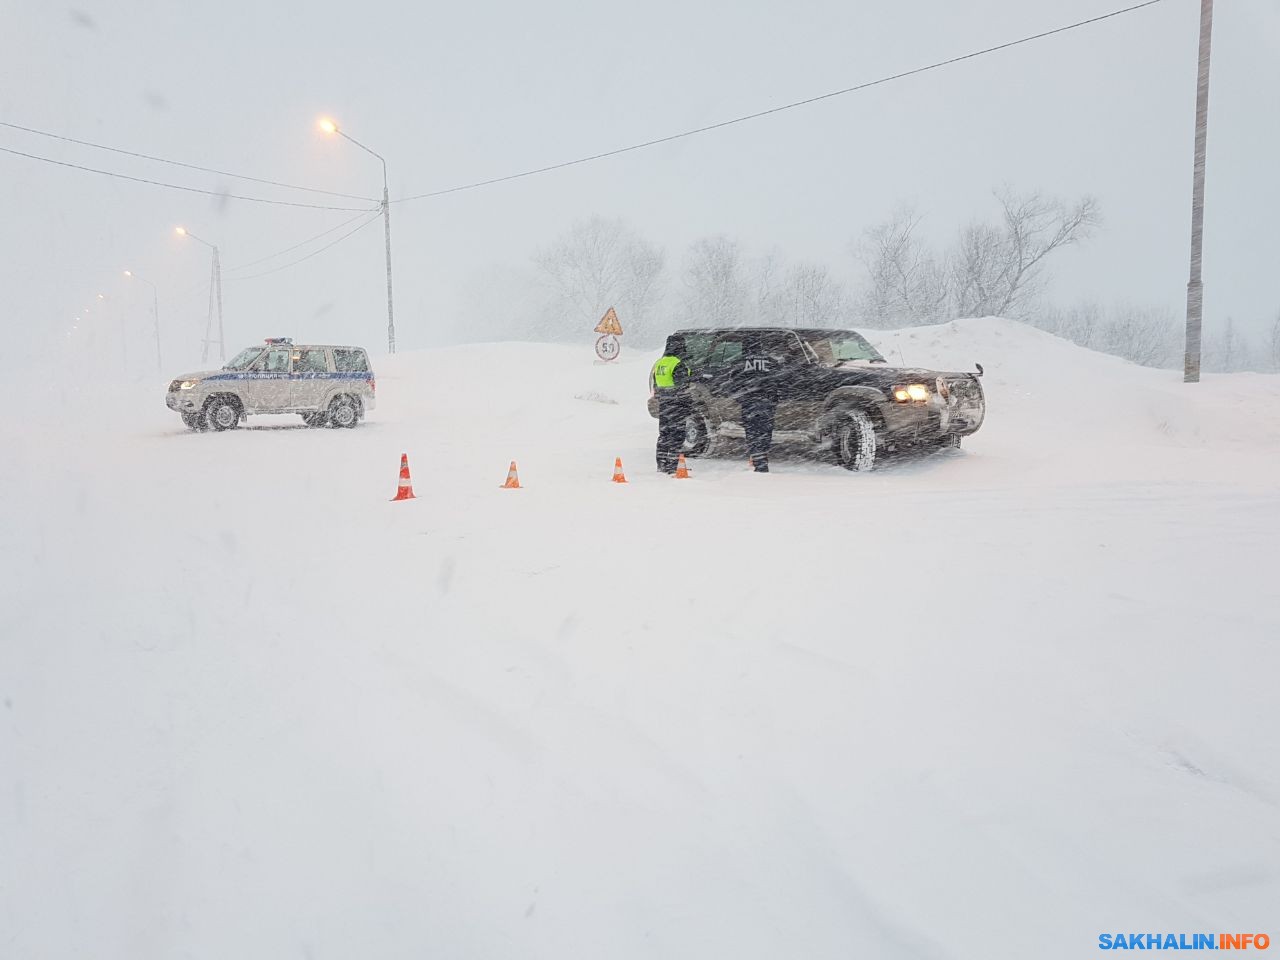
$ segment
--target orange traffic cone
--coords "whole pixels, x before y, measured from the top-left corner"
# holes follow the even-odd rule
[[[680,454],[678,458],[677,468],[674,475],[676,479],[684,479],[691,478],[691,474],[687,466],[686,460],[684,455]]]
[[[624,474],[621,460],[620,457],[615,459],[615,464],[612,482],[617,483],[626,483],[628,482]]]
[[[415,498],[411,483],[410,473],[407,458],[407,454],[402,454],[397,493],[392,502],[400,501]]]
[[[517,489],[521,488],[517,471],[516,463],[513,459],[510,464],[508,474],[505,482],[501,488],[504,489]]]

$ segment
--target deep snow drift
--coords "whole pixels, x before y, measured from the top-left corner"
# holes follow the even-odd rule
[[[163,405],[163,382],[121,389],[53,386],[31,415],[0,421],[0,955],[8,957],[743,957],[1082,957],[1105,931],[1272,931],[1280,896],[1280,719],[1276,543],[1280,542],[1280,377],[1211,377],[1198,387],[990,318],[872,337],[893,361],[987,371],[988,423],[962,450],[894,463],[867,476],[782,456],[769,476],[750,474],[741,458],[694,462],[690,482],[654,475],[644,355],[602,367],[583,349],[514,343],[377,359],[379,407],[357,431],[303,430],[294,417],[257,420],[230,434],[190,435]],[[408,453],[418,500],[391,504],[401,452]],[[513,457],[526,489],[498,490]],[[632,483],[610,484],[613,457],[622,456]]]

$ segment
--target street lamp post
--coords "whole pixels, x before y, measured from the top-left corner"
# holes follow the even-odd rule
[[[389,196],[386,159],[350,136],[331,119],[325,118],[320,121],[320,128],[326,133],[337,134],[381,161],[384,182],[381,206],[384,222],[388,325],[388,353],[395,354],[395,337],[392,282],[391,238],[389,212]]]
[[[202,363],[207,362],[212,330],[216,293],[216,311],[218,330],[219,359],[225,361],[220,254],[217,246],[197,236],[180,226],[174,230],[178,235],[196,240],[212,250],[212,262],[209,310],[205,336],[202,348]]]
[[[138,280],[151,287],[153,294],[153,312],[154,330],[156,346],[157,368],[158,373],[163,373],[161,350],[160,327],[158,317],[158,291],[156,286],[144,278],[139,277],[129,270],[125,270],[124,275],[128,278]]]

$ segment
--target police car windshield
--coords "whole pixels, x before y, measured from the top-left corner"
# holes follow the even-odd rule
[[[860,335],[852,331],[833,331],[829,334],[805,337],[805,342],[815,353],[820,364],[836,364],[848,361],[860,361],[878,363],[886,362],[876,349]]]
[[[254,360],[262,353],[264,348],[259,346],[245,349],[238,354],[223,367],[227,370],[246,370]]]

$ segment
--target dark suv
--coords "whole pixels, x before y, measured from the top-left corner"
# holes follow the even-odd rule
[[[685,361],[690,366],[693,412],[687,421],[684,452],[691,457],[712,455],[721,437],[742,436],[740,405],[731,392],[747,338],[762,336],[766,352],[774,359],[780,398],[776,411],[775,430],[785,438],[805,437],[821,450],[830,450],[838,462],[850,470],[870,470],[879,452],[911,446],[958,446],[961,438],[977,431],[985,418],[985,397],[977,373],[947,373],[916,368],[893,367],[859,334],[851,330],[740,327],[675,331],[686,343]],[[650,415],[658,416],[651,378]]]

